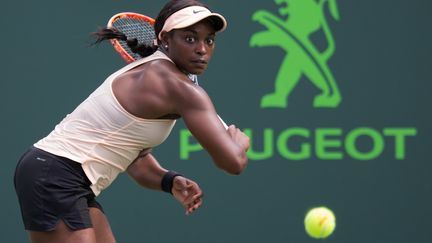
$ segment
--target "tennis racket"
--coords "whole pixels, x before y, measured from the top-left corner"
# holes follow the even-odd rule
[[[142,14],[131,12],[124,12],[113,15],[110,19],[107,24],[107,28],[114,28],[120,31],[126,35],[127,39],[131,39],[136,38],[139,44],[142,44],[150,46],[154,46],[154,41],[156,38],[153,25],[154,27],[155,20],[152,18]],[[139,54],[133,52],[126,42],[122,40],[112,39],[111,43],[119,55],[128,63],[138,60],[142,58]],[[197,75],[189,75],[189,77],[194,83],[198,85]],[[227,124],[218,116],[226,130],[228,128]]]
[[[130,12],[123,12],[115,15],[108,21],[107,28],[114,28],[120,31],[125,34],[128,39],[136,38],[140,44],[144,44],[150,46],[154,46],[155,35],[153,26],[156,21],[152,18],[141,14]],[[111,42],[114,48],[125,61],[129,63],[142,58],[139,54],[133,52],[123,40],[112,39]]]

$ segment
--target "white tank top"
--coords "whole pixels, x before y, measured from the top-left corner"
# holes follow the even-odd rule
[[[167,119],[145,119],[134,116],[124,109],[113,94],[112,83],[118,76],[131,69],[144,63],[157,59],[171,60],[162,52],[158,51],[152,55],[129,64],[111,75],[85,100],[70,114],[63,119],[49,135],[37,142],[34,146],[53,154],[71,159],[82,164],[83,169],[92,184],[91,188],[95,195],[99,195],[101,191],[110,185],[120,172],[125,171],[142,149],[158,146],[167,138],[175,124],[175,120]]]

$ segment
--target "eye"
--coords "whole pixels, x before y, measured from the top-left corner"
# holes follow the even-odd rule
[[[215,39],[213,38],[207,38],[207,41],[206,41],[208,45],[214,45],[215,41]]]
[[[191,43],[195,42],[195,38],[191,36],[186,36],[185,38],[186,42]]]

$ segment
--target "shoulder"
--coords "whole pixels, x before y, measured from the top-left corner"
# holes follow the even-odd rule
[[[135,71],[133,69],[131,75],[141,81],[135,83],[134,88],[131,92],[139,94],[140,100],[144,100],[146,104],[151,96],[153,101],[157,100],[156,104],[163,103],[165,107],[170,107],[171,112],[182,115],[186,112],[197,109],[202,110],[212,109],[212,103],[208,95],[203,88],[193,83],[187,75],[179,70],[175,64],[168,60],[162,59],[156,59],[139,66]]]
[[[198,85],[194,84],[188,76],[184,73],[179,70],[175,64],[167,60],[160,59],[150,62],[149,66],[153,73],[158,76],[158,82],[161,82],[166,90],[170,96],[178,102],[195,103],[200,101],[209,99],[208,95],[203,88]]]

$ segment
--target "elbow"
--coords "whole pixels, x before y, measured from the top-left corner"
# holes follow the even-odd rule
[[[244,171],[247,166],[248,162],[248,159],[245,153],[238,157],[230,163],[222,168],[221,169],[231,175],[239,175]]]
[[[235,168],[233,168],[229,170],[225,170],[228,174],[233,175],[240,175],[246,167],[246,165],[240,165]]]

